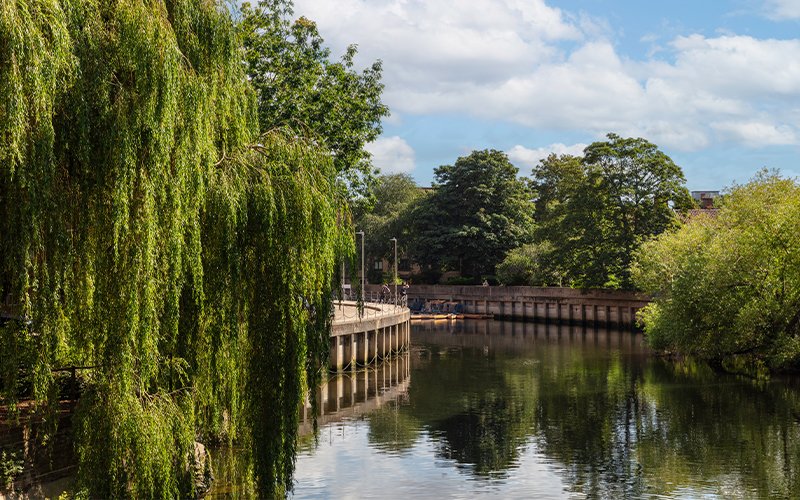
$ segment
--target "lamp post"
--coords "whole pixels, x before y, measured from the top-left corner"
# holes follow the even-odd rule
[[[394,242],[394,296],[395,306],[397,306],[397,240],[395,236],[389,240]]]
[[[362,236],[362,242],[361,255],[362,265],[361,282],[361,286],[362,304],[365,300],[364,293],[365,280],[364,257],[364,231],[359,231],[354,234]]]

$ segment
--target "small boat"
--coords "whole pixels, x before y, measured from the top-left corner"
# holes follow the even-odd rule
[[[494,319],[494,314],[473,314],[464,313],[456,315],[456,319],[481,319],[479,320],[488,319]]]
[[[409,317],[412,321],[417,320],[447,320],[456,319],[456,315],[451,314],[439,313],[422,313],[418,314],[413,314]]]

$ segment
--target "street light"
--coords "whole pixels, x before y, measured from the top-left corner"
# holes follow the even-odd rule
[[[395,236],[388,241],[394,242],[394,288],[395,302],[395,306],[397,306],[397,240]]]
[[[364,257],[364,231],[359,231],[354,234],[362,236],[362,246],[361,253],[362,267],[361,282],[361,286],[362,304],[365,298],[364,295],[365,280]]]

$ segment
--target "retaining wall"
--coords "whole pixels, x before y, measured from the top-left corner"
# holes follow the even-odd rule
[[[557,287],[536,287],[417,285],[412,284],[408,290],[408,303],[419,301],[442,300],[461,303],[466,314],[494,314],[496,318],[520,320],[622,325],[634,325],[637,312],[649,303],[649,297],[631,292],[596,290],[583,291],[569,288]],[[365,289],[367,293],[377,293],[380,289],[380,285],[367,285]]]
[[[354,303],[346,301],[343,305],[335,304],[336,312],[330,337],[330,370],[337,371],[354,368],[383,360],[408,348],[410,337],[410,312],[408,308],[382,304],[365,304],[363,317],[359,317]]]

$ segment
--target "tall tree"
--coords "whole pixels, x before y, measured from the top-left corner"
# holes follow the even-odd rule
[[[32,398],[30,425],[54,425],[59,404],[58,367],[82,366],[85,384],[73,422],[79,495],[94,498],[192,498],[196,492],[186,460],[193,455],[195,436],[249,443],[259,498],[274,498],[291,489],[298,406],[306,378],[312,387],[328,352],[328,316],[310,314],[298,296],[312,303],[315,311],[329,311],[334,258],[352,250],[349,224],[338,223],[348,212],[336,190],[336,171],[328,152],[279,129],[259,137],[255,96],[243,72],[237,33],[228,11],[214,2],[195,1],[40,0],[3,2],[0,14],[0,202],[0,288],[6,308],[0,332],[0,403],[14,412],[23,396]]]
[[[354,210],[354,224],[357,229],[365,231],[365,253],[371,258],[394,260],[394,247],[389,239],[397,237],[398,255],[407,255],[415,241],[413,215],[417,206],[425,196],[425,192],[418,187],[412,177],[408,174],[398,173],[378,176],[378,185],[374,188],[374,205],[367,207],[362,205]]]
[[[290,21],[294,13],[291,0],[263,0],[255,8],[246,2],[241,6],[239,28],[243,41],[247,76],[257,93],[259,122],[262,132],[280,126],[292,127],[299,135],[311,137],[332,153],[336,169],[351,191],[351,195],[368,196],[377,174],[370,161],[370,154],[364,150],[364,145],[377,139],[382,130],[380,119],[389,115],[388,107],[381,103],[381,96],[384,86],[381,82],[382,62],[378,60],[360,74],[353,70],[353,59],[356,54],[356,45],[350,45],[339,62],[330,61],[330,50],[324,45],[315,23],[304,17]]]
[[[585,149],[580,173],[573,158],[543,159],[541,172],[534,172],[535,185],[545,198],[536,203],[542,214],[537,241],[547,240],[553,244],[552,256],[575,286],[591,288],[628,288],[632,287],[629,268],[632,254],[643,242],[667,229],[674,221],[673,208],[687,208],[693,205],[681,169],[655,145],[641,138],[623,138],[610,133],[607,141],[593,143]]]
[[[496,150],[473,151],[470,156],[459,158],[453,166],[447,165],[435,169],[436,191],[421,204],[417,211],[417,240],[414,250],[415,259],[418,263],[440,269],[459,269],[463,275],[474,276],[493,269],[495,265],[502,261],[506,252],[528,241],[532,228],[532,207],[528,190],[524,182],[517,178],[518,169],[512,165],[504,153]]]

